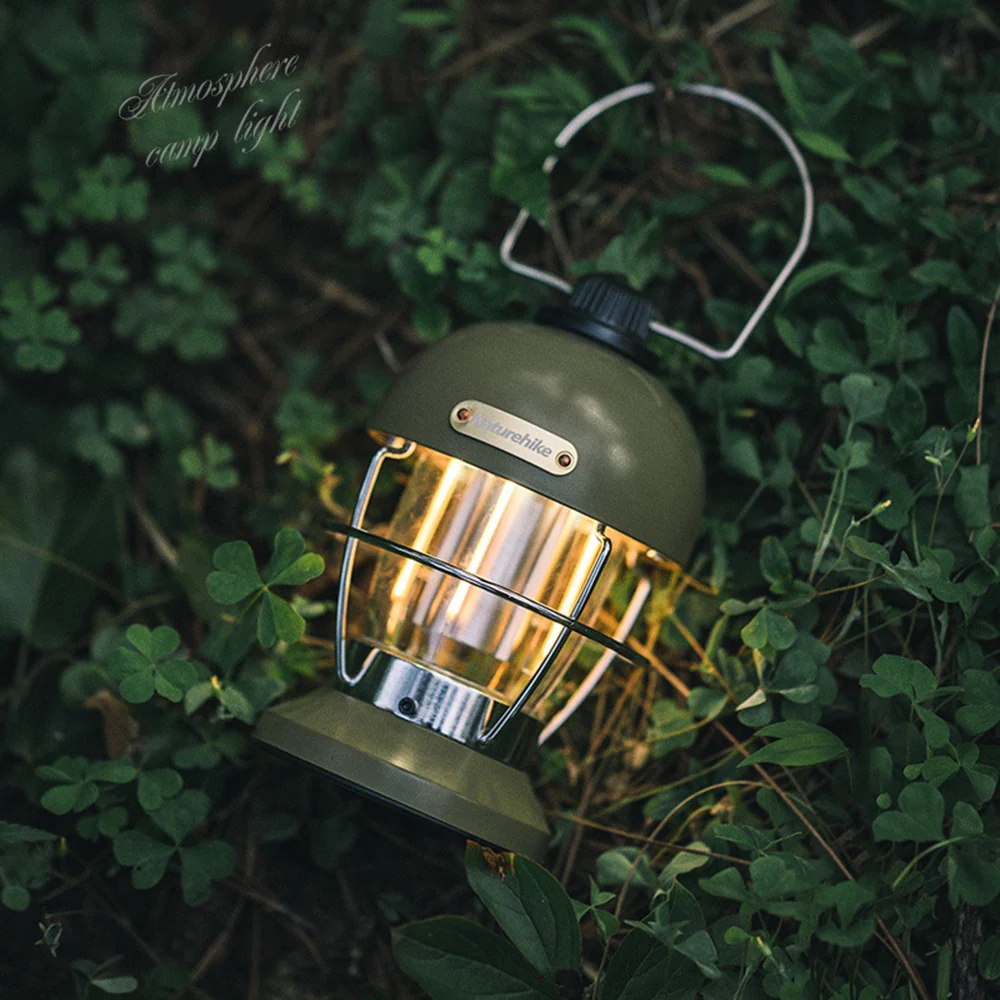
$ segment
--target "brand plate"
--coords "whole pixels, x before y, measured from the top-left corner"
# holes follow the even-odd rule
[[[515,456],[554,475],[561,476],[572,472],[578,461],[577,451],[571,442],[517,416],[477,400],[464,400],[454,406],[450,415],[450,425],[456,431]]]

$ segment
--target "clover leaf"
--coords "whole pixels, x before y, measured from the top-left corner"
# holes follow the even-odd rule
[[[151,631],[143,625],[132,625],[125,634],[134,649],[120,648],[113,652],[109,660],[109,670],[118,683],[120,696],[130,703],[145,703],[157,693],[173,702],[179,702],[197,679],[197,670],[191,662],[176,656],[180,641],[178,633],[172,628],[161,626]]]
[[[0,335],[18,345],[15,352],[15,361],[20,368],[27,371],[38,370],[50,373],[59,370],[65,362],[66,354],[64,348],[77,343],[81,335],[80,329],[71,323],[67,312],[60,308],[48,308],[59,293],[43,275],[35,275],[29,283],[19,280],[9,282],[0,301],[0,305],[9,315],[0,322]]]
[[[82,757],[63,756],[50,765],[39,766],[35,772],[38,777],[55,784],[42,795],[41,803],[44,808],[57,815],[64,815],[72,811],[81,812],[96,802],[100,794],[99,782],[114,784],[126,784],[135,779],[136,770],[131,764],[121,761],[95,761]]]
[[[150,811],[149,816],[162,833],[166,834],[172,843],[139,830],[128,830],[115,837],[113,844],[115,858],[121,864],[132,869],[132,885],[138,889],[150,888],[161,880],[174,853],[180,858],[182,894],[187,905],[199,905],[207,900],[213,881],[227,877],[235,865],[235,853],[230,845],[222,841],[208,841],[192,846],[182,846],[183,840],[205,821],[211,805],[209,797],[201,791],[188,789],[167,800],[157,809]]]
[[[190,447],[184,449],[178,458],[185,478],[204,481],[207,486],[216,490],[223,491],[235,487],[239,481],[239,474],[232,464],[234,453],[232,447],[217,440],[209,434],[204,437],[201,449]]]
[[[306,552],[303,537],[293,529],[283,529],[276,534],[270,566],[263,579],[258,571],[252,550],[246,541],[236,541],[223,544],[216,549],[213,558],[216,570],[207,577],[208,593],[222,605],[237,605],[245,603],[244,609],[257,608],[257,638],[262,648],[271,648],[279,638],[286,643],[296,643],[305,633],[305,620],[286,600],[274,594],[270,588],[276,586],[296,586],[315,578],[323,572],[325,564],[318,554]]]

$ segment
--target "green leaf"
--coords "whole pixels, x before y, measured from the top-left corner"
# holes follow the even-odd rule
[[[883,383],[877,383],[870,375],[859,373],[852,373],[841,379],[840,386],[845,405],[853,422],[869,422],[878,417],[886,410],[886,404],[889,394],[888,386]]]
[[[557,991],[552,981],[541,977],[510,943],[468,920],[444,916],[394,929],[392,933],[393,952],[400,967],[424,989],[432,1000],[482,1000],[486,996],[507,1000],[557,1000]]]
[[[29,891],[22,886],[18,885],[5,885],[0,894],[0,901],[4,907],[10,910],[18,912],[26,910],[29,906],[31,902],[31,896]]]
[[[305,633],[305,622],[301,615],[286,601],[267,591],[261,606],[258,621],[258,640],[263,648],[270,648],[278,638],[287,643],[294,643],[299,641]]]
[[[256,718],[256,711],[248,699],[230,682],[221,687],[219,694],[219,699],[222,705],[235,717],[248,725],[252,725]]]
[[[40,801],[43,807],[56,815],[64,815],[73,810],[80,811],[97,800],[98,790],[93,784],[85,784],[59,785],[49,789],[43,794]]]
[[[939,791],[926,782],[915,782],[905,786],[898,797],[898,810],[884,812],[875,817],[872,828],[875,839],[897,842],[908,842],[939,841],[943,839],[944,799]]]
[[[150,817],[159,828],[179,844],[195,829],[203,823],[207,817],[211,806],[211,799],[201,790],[187,789],[174,797],[166,800],[160,808],[150,813]]]
[[[570,899],[556,879],[542,867],[526,858],[485,849],[470,841],[466,850],[466,872],[470,885],[521,954],[540,972],[546,975],[563,970],[579,971],[581,944],[579,926]]]
[[[202,905],[210,897],[212,883],[229,876],[235,867],[236,855],[231,845],[223,841],[207,841],[194,846],[180,848],[182,894],[186,904],[190,906]]]
[[[138,987],[138,980],[132,976],[103,976],[89,980],[90,985],[110,995],[123,995],[135,992]]]
[[[56,834],[26,825],[4,821],[0,821],[0,849],[19,843],[38,843],[52,841],[57,839]]]
[[[163,768],[140,773],[137,788],[137,796],[140,806],[147,812],[152,812],[162,807],[165,801],[179,793],[183,785],[183,780],[178,772],[169,768]]]
[[[798,633],[794,624],[783,616],[768,608],[763,608],[741,631],[741,637],[748,647],[762,649],[768,645],[778,651],[787,649],[793,644]]]
[[[722,164],[706,164],[698,166],[698,171],[704,176],[718,183],[733,187],[745,188],[753,186],[751,181],[740,171],[730,166]]]
[[[792,581],[792,568],[787,552],[778,539],[773,536],[766,536],[761,543],[759,562],[762,576],[770,583],[772,592],[780,595],[786,593]]]
[[[791,280],[786,287],[785,296],[786,303],[802,291],[815,284],[832,277],[838,276],[849,270],[849,265],[845,262],[838,260],[828,260],[819,262],[801,270]]]
[[[994,133],[1000,134],[1000,93],[988,93],[984,94],[976,94],[965,97],[964,102],[971,112]]]
[[[175,703],[180,701],[186,692],[197,680],[197,671],[194,665],[188,661],[179,659],[174,659],[158,665],[155,671],[155,686],[157,693]]]
[[[801,122],[806,123],[809,117],[804,100],[793,75],[787,64],[777,50],[772,49],[770,54],[772,74],[792,114]]]
[[[994,933],[984,940],[979,950],[978,961],[978,970],[983,979],[990,981],[1000,979],[1000,934]]]
[[[955,491],[955,503],[956,509],[965,526],[973,530],[986,527],[991,524],[991,506],[989,500],[989,465],[981,465],[961,467],[959,471],[959,481]]]
[[[860,679],[861,686],[872,690],[882,698],[890,698],[900,694],[917,704],[930,696],[937,689],[937,681],[932,671],[920,662],[892,654],[882,654],[873,665],[873,674],[864,675]]]
[[[207,577],[207,585],[210,596],[221,604],[228,605],[236,604],[264,586],[258,573],[252,549],[246,541],[233,541],[220,546],[214,551],[213,560],[216,570]]]
[[[853,159],[841,143],[819,132],[799,130],[795,130],[795,135],[801,144],[811,151],[822,157],[836,161],[847,162],[853,162]]]
[[[636,929],[630,932],[616,949],[609,963],[598,993],[598,1000],[690,1000],[703,981],[701,975],[693,966],[643,930]]]
[[[175,848],[163,842],[138,831],[124,831],[115,837],[113,843],[113,852],[116,860],[121,864],[132,869],[132,883],[135,888],[144,889],[154,886],[162,879]]]
[[[886,407],[886,422],[896,444],[904,444],[916,440],[923,431],[926,424],[927,410],[923,394],[918,386],[910,377],[903,375],[898,379],[889,396]]]
[[[962,672],[963,699],[965,704],[956,711],[955,720],[960,727],[971,735],[977,735],[987,732],[1000,725],[1000,685],[992,673],[977,668]]]
[[[757,750],[739,764],[740,768],[761,763],[771,763],[787,766],[802,766],[823,763],[846,753],[846,746],[840,738],[823,727],[804,721],[778,722],[758,730],[757,735],[773,737],[773,741]]]

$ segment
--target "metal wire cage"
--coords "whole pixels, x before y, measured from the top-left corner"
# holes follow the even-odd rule
[[[338,682],[364,696],[363,682],[381,658],[390,657],[434,674],[433,692],[401,695],[390,711],[479,749],[505,745],[503,738],[518,718],[529,718],[542,727],[537,735],[546,738],[580,705],[575,693],[557,714],[551,695],[586,639],[605,651],[577,688],[589,692],[616,657],[640,666],[647,661],[623,642],[649,590],[649,582],[640,578],[614,636],[592,626],[613,580],[630,564],[634,570],[644,549],[639,543],[567,507],[481,469],[406,441],[394,439],[377,450],[366,472],[350,524],[334,523],[330,531],[345,537],[336,609],[336,654]],[[378,475],[387,459],[399,460],[416,456],[416,465],[386,534],[370,531],[363,525]],[[348,607],[358,546],[371,545],[381,553],[366,600],[368,617],[351,630]],[[454,702],[480,702],[475,718],[457,722]],[[425,710],[428,693],[434,702],[432,711]]]

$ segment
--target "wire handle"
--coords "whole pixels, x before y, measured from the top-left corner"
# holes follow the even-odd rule
[[[676,341],[713,360],[726,360],[737,354],[807,250],[814,218],[814,190],[805,160],[791,136],[768,111],[752,100],[725,88],[701,84],[681,84],[674,91],[718,100],[744,110],[762,121],[778,138],[794,163],[802,185],[804,200],[802,225],[797,243],[791,255],[730,347],[723,350],[712,347],[701,340],[657,321],[650,322],[648,329]],[[557,149],[564,149],[578,132],[604,112],[622,103],[654,93],[656,89],[654,83],[646,82],[619,89],[597,100],[575,116],[560,132],[554,143]],[[514,260],[512,251],[530,216],[527,210],[522,209],[500,243],[500,258],[504,265],[514,272],[541,282],[568,294],[574,290],[571,284],[554,274]],[[559,158],[556,152],[546,157],[542,170],[547,175],[551,174]]]

